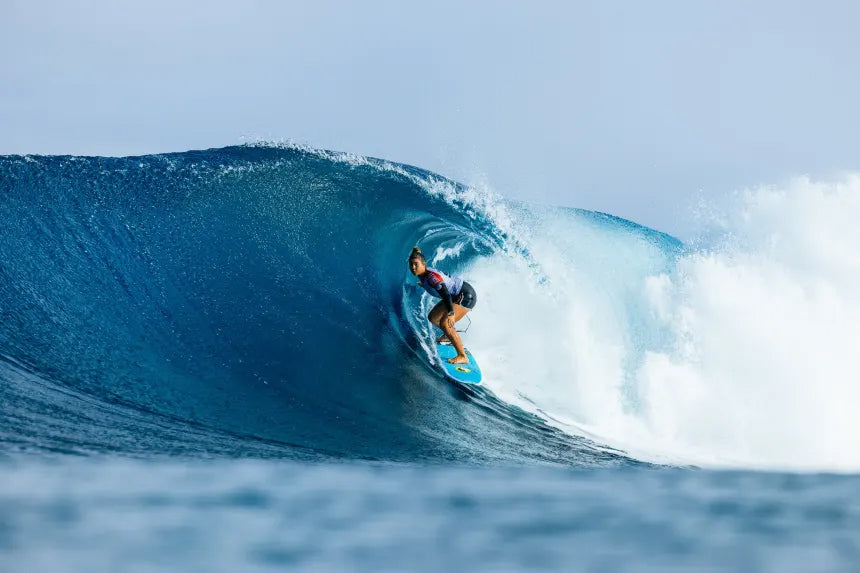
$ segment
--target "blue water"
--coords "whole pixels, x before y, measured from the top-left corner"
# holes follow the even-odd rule
[[[132,158],[1,157],[0,170],[0,565],[2,570],[283,570],[285,566],[325,570],[561,570],[632,571],[677,569],[800,571],[854,570],[860,561],[860,481],[854,476],[704,470],[685,463],[653,463],[593,435],[542,417],[546,403],[530,411],[508,400],[488,388],[461,388],[445,381],[427,350],[432,335],[423,319],[427,302],[410,283],[405,258],[413,245],[440,256],[453,273],[496,256],[520,262],[540,289],[553,280],[530,250],[523,227],[507,227],[463,186],[417,168],[303,149],[247,146]],[[684,246],[667,235],[601,213],[553,212],[599,234],[617,256],[600,255],[607,282],[625,256],[644,273],[670,268]],[[633,342],[623,362],[636,364],[667,335],[650,326],[634,295],[627,292],[613,315],[623,317]],[[537,228],[543,224],[540,208],[510,204]]]

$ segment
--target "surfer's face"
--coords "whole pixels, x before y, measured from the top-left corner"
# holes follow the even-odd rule
[[[409,264],[410,270],[413,275],[417,276],[425,272],[426,268],[426,264],[418,258],[413,258],[409,260]]]

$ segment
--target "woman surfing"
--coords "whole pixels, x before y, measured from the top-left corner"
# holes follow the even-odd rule
[[[410,271],[420,279],[418,284],[433,296],[442,300],[435,305],[428,315],[429,321],[440,328],[444,334],[437,339],[437,343],[451,343],[456,350],[457,355],[446,362],[454,364],[465,364],[469,361],[460,337],[455,328],[455,323],[464,317],[476,305],[476,293],[473,287],[460,277],[450,277],[435,269],[427,267],[425,257],[419,248],[414,247],[408,259]]]

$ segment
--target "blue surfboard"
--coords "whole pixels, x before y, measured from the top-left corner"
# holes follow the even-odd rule
[[[436,347],[443,367],[448,377],[463,384],[470,384],[477,385],[481,383],[482,377],[480,368],[471,352],[466,347],[465,351],[469,360],[468,364],[452,364],[447,362],[448,359],[456,356],[456,351],[452,344],[437,344]]]

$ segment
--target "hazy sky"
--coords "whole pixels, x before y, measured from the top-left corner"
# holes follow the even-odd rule
[[[418,165],[465,182],[484,181],[506,196],[605,211],[684,236],[690,229],[686,214],[696,196],[718,197],[741,187],[780,182],[800,173],[823,178],[860,167],[860,3],[793,1],[413,2],[142,1],[64,2],[0,0],[0,154],[19,153],[126,155],[225,146],[256,138],[285,139]]]

